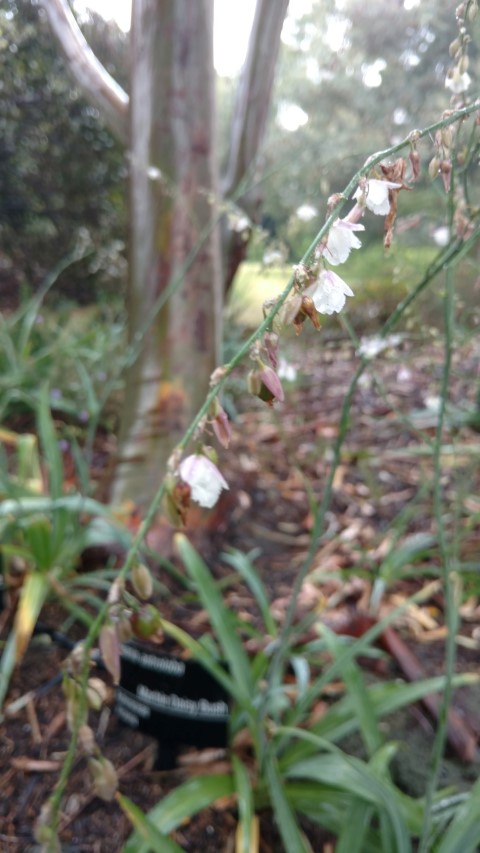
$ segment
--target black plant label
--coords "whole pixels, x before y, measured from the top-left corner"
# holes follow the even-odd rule
[[[132,728],[156,737],[160,742],[172,745],[191,745],[200,748],[209,746],[226,747],[229,713],[228,694],[215,678],[197,662],[180,659],[154,649],[131,643],[122,644],[121,659],[121,679],[116,694],[115,711],[121,721]]]

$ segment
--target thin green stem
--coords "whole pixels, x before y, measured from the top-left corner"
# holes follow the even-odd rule
[[[455,671],[456,649],[456,638],[458,619],[450,558],[443,517],[444,507],[442,479],[443,472],[441,458],[442,440],[449,386],[454,342],[454,310],[455,284],[453,267],[449,266],[446,272],[446,292],[444,302],[444,360],[440,392],[441,402],[435,436],[433,460],[434,464],[433,494],[434,516],[436,524],[441,564],[447,637],[445,651],[445,671],[446,681],[440,706],[438,726],[434,741],[425,797],[422,832],[417,853],[428,853],[430,846],[430,837],[432,822],[432,808],[435,794],[438,784],[447,735],[448,715],[453,693],[452,681]],[[453,219],[453,186],[450,196],[450,226]]]
[[[272,662],[271,677],[276,676],[282,669],[299,591],[308,572],[323,531],[325,514],[330,502],[335,471],[339,461],[342,444],[348,429],[350,404],[357,384],[369,361],[364,358],[359,365],[351,382],[342,407],[338,436],[335,443],[333,461],[320,507],[316,515],[309,552],[297,577],[282,632],[279,646]],[[444,127],[463,120],[479,109],[473,104],[451,114],[421,131],[416,131],[397,144],[375,154],[357,171],[345,188],[338,201],[301,260],[301,264],[307,264],[321,239],[327,232],[349,199],[359,180],[381,161],[392,156],[404,148]],[[106,600],[93,621],[84,643],[85,659],[81,677],[83,703],[80,703],[73,726],[70,742],[57,785],[50,799],[51,826],[55,829],[58,825],[58,818],[64,790],[75,759],[79,728],[83,715],[89,667],[89,654],[108,615],[110,605]],[[271,325],[275,317],[295,286],[294,273],[272,309],[257,329],[242,346],[232,360],[222,368],[220,378],[212,384],[209,394],[178,445],[178,450],[184,450],[196,431],[199,424],[208,411],[211,403],[226,383],[232,372],[248,353],[251,347]],[[120,583],[125,580],[137,557],[138,552],[162,502],[165,492],[165,482],[162,481],[133,540],[117,577]],[[186,271],[200,250],[196,246],[178,274],[173,278],[165,292],[157,300],[153,310],[159,311],[164,302],[181,283]],[[399,318],[415,296],[403,302],[384,327],[381,334],[386,335]],[[132,348],[141,346],[141,341],[136,339],[128,353],[128,359],[139,350]],[[415,291],[416,296],[428,282],[424,278]],[[214,224],[204,230],[201,240],[205,240]],[[142,333],[147,333],[153,314],[152,314]],[[457,247],[457,258],[464,252]],[[448,263],[450,256],[442,261]],[[429,281],[433,274],[430,270]]]

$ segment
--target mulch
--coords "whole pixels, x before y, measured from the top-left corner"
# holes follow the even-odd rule
[[[296,620],[312,614],[341,632],[358,634],[440,574],[438,538],[433,510],[434,470],[431,449],[438,418],[438,400],[444,354],[441,342],[404,337],[394,350],[387,350],[368,366],[354,393],[324,532],[299,596]],[[291,349],[291,359],[299,373],[295,383],[285,383],[286,401],[270,409],[259,401],[242,399],[233,426],[234,436],[229,451],[220,453],[219,466],[231,487],[214,510],[202,517],[202,554],[217,578],[223,581],[225,601],[238,614],[258,625],[258,611],[245,585],[231,577],[232,569],[221,556],[229,547],[256,552],[255,564],[270,596],[272,613],[281,624],[290,600],[292,586],[308,552],[314,520],[308,490],[321,502],[332,459],[332,445],[338,433],[340,407],[359,359],[350,344],[313,335]],[[67,653],[42,636],[35,637],[12,680],[7,705],[32,691],[29,701],[0,724],[0,852],[27,853],[38,849],[33,838],[33,824],[55,784],[68,743],[64,698],[57,677]],[[480,501],[479,435],[471,418],[480,379],[479,338],[464,341],[454,352],[442,457],[443,524],[453,564],[463,585],[457,670],[479,671],[480,653],[480,583],[478,572]],[[120,778],[120,789],[146,811],[180,782],[199,772],[214,772],[228,766],[228,754],[214,750],[197,753],[186,749],[175,770],[156,770],[156,743],[145,735],[124,728],[108,708],[90,716],[102,752],[114,763]],[[105,803],[93,797],[84,759],[79,757],[69,780],[61,818],[62,850],[71,853],[117,853],[131,831],[117,803]],[[438,587],[422,605],[407,607],[391,628],[389,658],[375,673],[376,678],[409,677],[408,664],[419,667],[415,676],[441,674],[444,660],[444,600]],[[233,852],[236,822],[234,804],[227,801],[208,809],[178,829],[173,837],[184,850],[194,853]],[[456,692],[449,756],[459,770],[460,784],[471,784],[472,765],[478,769],[479,689],[471,688]],[[156,602],[166,616],[199,635],[209,630],[207,614],[180,595],[181,589],[164,570],[158,569],[159,580],[169,585],[173,597]],[[409,727],[434,736],[435,710],[418,707],[408,712]],[[283,852],[274,823],[266,813],[261,820],[262,853]],[[315,851],[333,851],[332,840],[321,829],[304,825]],[[98,458],[103,459],[112,446],[111,436],[99,437]],[[52,604],[41,617],[54,626],[62,616]],[[2,636],[7,636],[10,613],[8,607],[0,616]],[[151,531],[150,542],[156,544],[156,530]]]

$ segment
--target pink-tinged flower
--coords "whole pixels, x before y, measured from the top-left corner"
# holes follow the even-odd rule
[[[247,379],[249,392],[257,396],[271,407],[276,400],[284,401],[284,394],[281,382],[276,372],[270,367],[266,365],[259,359],[257,359],[258,368],[249,372]]]
[[[264,336],[263,342],[269,359],[270,363],[274,370],[277,370],[278,366],[279,337],[275,332],[267,332]]]
[[[284,391],[280,380],[276,372],[270,366],[266,366],[261,370],[259,372],[259,377],[263,385],[266,387],[273,397],[281,402],[284,400]]]
[[[387,215],[390,210],[389,189],[399,189],[401,184],[385,180],[369,179],[367,185],[365,192],[360,186],[354,194],[354,198],[359,200],[364,199],[367,208],[377,215]]]
[[[192,499],[201,506],[207,508],[213,507],[219,498],[222,489],[229,489],[228,484],[214,463],[204,455],[200,454],[192,454],[184,459],[179,466],[179,472],[182,480],[190,486]]]
[[[104,665],[112,677],[114,684],[118,684],[120,680],[120,670],[121,666],[120,655],[120,642],[116,627],[112,622],[108,622],[102,627],[99,638],[99,646]]]
[[[357,238],[353,232],[364,230],[364,226],[359,223],[355,223],[347,221],[338,218],[333,224],[328,234],[327,243],[322,253],[326,260],[333,265],[337,265],[346,261],[352,249],[357,249],[361,247],[361,241]]]
[[[331,270],[323,270],[315,283],[304,292],[311,297],[316,309],[319,313],[329,315],[340,312],[344,307],[346,300],[346,296],[354,296],[353,292],[350,288],[336,273]]]
[[[216,411],[212,419],[212,424],[213,430],[218,441],[226,448],[228,448],[232,434],[229,420],[227,414],[216,400]]]

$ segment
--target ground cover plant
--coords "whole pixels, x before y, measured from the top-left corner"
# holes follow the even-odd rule
[[[5,456],[2,552],[7,589],[1,628],[8,630],[2,658],[4,703],[2,723],[8,767],[4,775],[3,843],[52,851],[67,847],[111,850],[257,850],[474,851],[479,846],[478,723],[467,709],[478,701],[478,471],[472,464],[478,446],[478,343],[474,323],[457,326],[463,309],[456,304],[457,271],[478,243],[479,227],[470,172],[478,152],[478,103],[467,103],[465,24],[477,4],[469,2],[459,12],[459,39],[446,82],[456,100],[440,120],[368,159],[341,192],[330,197],[328,217],[280,295],[266,302],[263,322],[212,375],[210,393],[159,476],[157,494],[143,517],[132,505],[104,509],[90,497],[94,431],[105,395],[95,393],[89,426],[79,441],[75,491],[65,491],[64,472],[46,386],[28,397],[37,413],[41,455],[33,442],[4,431],[2,441],[20,452]],[[228,749],[201,754],[186,751],[179,771],[152,770],[153,743],[139,733],[122,730],[108,710],[121,674],[121,643],[130,637],[200,663],[223,688],[230,701]],[[385,248],[393,241],[396,215],[427,159],[433,179],[443,184],[450,239],[417,275],[375,334],[360,339],[344,308],[355,299],[353,286],[335,271],[353,254],[361,255],[363,235],[375,215],[385,221]],[[418,341],[418,329],[399,326],[407,310],[441,281],[444,324]],[[44,654],[49,675],[32,688],[30,668],[41,667],[34,643],[26,650],[38,616],[56,625],[61,611],[61,636],[74,647],[63,656],[54,645]],[[231,425],[222,393],[241,371],[251,397],[236,399],[237,416]],[[422,722],[413,761],[405,762],[415,713]],[[428,643],[441,642],[438,663],[428,661]],[[423,741],[425,774],[418,773],[418,743]],[[406,713],[411,726],[398,737],[398,718]],[[343,338],[327,322],[339,314]],[[21,736],[26,714],[32,745]],[[455,779],[459,761],[469,769]],[[25,778],[33,803],[21,791]],[[82,443],[89,463],[81,469]],[[444,760],[447,746],[458,762]],[[12,663],[27,656],[15,674]],[[62,689],[52,673],[62,672]],[[123,361],[135,358],[129,347]]]

